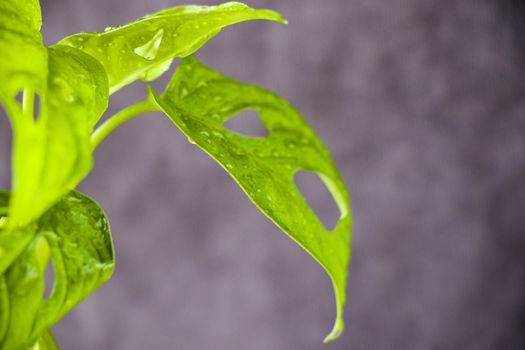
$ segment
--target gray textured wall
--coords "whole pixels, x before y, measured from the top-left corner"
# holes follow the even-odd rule
[[[250,1],[250,5],[278,9],[291,21],[288,27],[262,22],[241,24],[224,31],[198,54],[203,61],[239,79],[259,83],[287,97],[303,111],[330,148],[351,190],[355,223],[346,315],[347,331],[341,340],[326,346],[319,344],[333,322],[334,304],[328,279],[315,263],[261,215],[224,172],[159,115],[151,114],[129,122],[102,144],[96,155],[96,168],[80,187],[103,205],[112,223],[118,261],[114,277],[54,329],[64,349],[86,350],[201,349],[300,350],[329,349],[525,349],[525,265],[522,257],[525,244],[525,144],[524,53],[519,12],[520,1],[472,0],[400,0]],[[178,2],[165,0],[44,0],[44,30],[49,44],[68,34],[120,24]],[[9,135],[6,119],[1,117],[1,186],[7,187]],[[114,112],[145,93],[140,83],[116,95],[110,109]]]

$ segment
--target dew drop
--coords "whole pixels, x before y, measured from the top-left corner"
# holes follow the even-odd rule
[[[223,134],[217,131],[215,131],[214,130],[213,135],[219,139],[224,139],[224,136],[222,135]]]
[[[161,45],[164,33],[164,29],[159,29],[155,34],[147,43],[141,46],[134,49],[135,54],[145,59],[150,61],[155,59],[157,55]]]

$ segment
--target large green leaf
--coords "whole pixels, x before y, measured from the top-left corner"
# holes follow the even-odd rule
[[[114,255],[108,222],[102,210],[93,200],[78,192],[71,192],[44,214],[38,222],[32,225],[35,234],[24,250],[0,277],[0,350],[26,349],[35,343],[42,334],[59,319],[110,277],[114,267]],[[50,297],[44,298],[45,284],[45,272],[51,262],[54,269],[54,285]],[[0,196],[0,207],[5,207],[7,197],[5,193]],[[0,231],[0,237],[6,232]]]
[[[1,0],[0,5],[0,80],[0,99],[9,111],[15,113],[16,107],[15,95],[20,90],[29,88],[42,94],[45,90],[47,71],[47,53],[40,34],[41,20],[40,8],[38,0]]]
[[[90,171],[92,164],[92,152],[90,144],[90,138],[94,125],[107,107],[108,99],[108,82],[103,67],[93,58],[77,49],[65,46],[56,46],[48,49],[49,55],[49,73],[46,93],[41,96],[41,112],[35,121],[32,112],[15,114],[13,125],[14,140],[13,147],[13,193],[10,206],[9,223],[11,227],[21,227],[35,220],[45,211],[76,185]]]
[[[197,6],[193,5],[176,7],[146,16],[136,21],[117,28],[107,28],[106,32],[96,33],[80,33],[64,39],[60,43],[78,48],[90,54],[102,63],[109,77],[110,89],[113,92],[138,79],[149,80],[155,79],[168,69],[173,58],[187,56],[193,53],[226,26],[247,20],[262,19],[285,22],[282,16],[272,10],[257,10],[237,2],[231,2],[216,6]]]
[[[20,150],[23,141],[32,139],[33,130],[25,129],[26,119],[32,118],[32,110],[29,117],[23,113],[21,104],[15,99],[21,90],[27,90],[31,95],[35,92],[44,95],[47,89],[48,58],[47,50],[44,46],[40,32],[41,22],[40,6],[38,0],[1,0],[0,5],[0,101],[4,106],[11,121],[14,131],[14,148]],[[30,234],[17,232],[11,234],[20,238],[7,246],[10,250],[6,251],[0,250],[0,272],[23,247],[23,243],[27,241]],[[23,156],[19,154],[18,159],[19,167],[23,162]],[[0,236],[0,246],[6,238]],[[11,221],[15,223],[16,219]]]
[[[343,308],[345,301],[345,290],[350,249],[350,229],[351,221],[348,195],[342,179],[327,150],[303,117],[284,99],[263,88],[235,81],[203,65],[193,56],[182,61],[165,92],[160,96],[152,92],[153,98],[159,106],[192,142],[200,147],[224,167],[257,206],[286,233],[307,251],[326,269],[332,280],[335,292],[337,311],[335,326],[326,341],[336,338],[343,330]],[[329,233],[304,199],[294,182],[294,176],[298,170],[312,171],[319,174],[333,195],[341,212],[341,216],[335,228]],[[258,112],[269,133],[267,137],[248,137],[229,130],[223,126],[225,121],[244,109],[252,109]]]

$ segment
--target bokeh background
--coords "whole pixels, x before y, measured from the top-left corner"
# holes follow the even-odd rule
[[[521,0],[332,0],[246,1],[253,6],[277,9],[289,19],[289,26],[261,22],[245,23],[226,29],[197,54],[202,61],[240,80],[255,82],[275,90],[298,106],[328,145],[350,189],[354,219],[353,248],[346,309],[347,331],[340,340],[324,346],[320,343],[332,325],[335,307],[328,278],[312,259],[260,214],[223,170],[187,140],[168,120],[154,113],[130,121],[99,146],[94,172],[79,186],[105,208],[112,224],[118,262],[114,277],[54,328],[63,349],[87,350],[202,349],[298,350],[389,349],[525,349],[525,68],[525,8]],[[48,45],[74,32],[101,30],[107,25],[119,25],[163,8],[184,2],[171,0],[43,0],[44,31]],[[9,187],[10,132],[6,117],[0,116],[0,186]],[[109,112],[117,111],[145,94],[144,84],[136,84],[115,95]],[[330,208],[321,197],[315,199],[322,208]],[[165,79],[154,84],[161,88]]]

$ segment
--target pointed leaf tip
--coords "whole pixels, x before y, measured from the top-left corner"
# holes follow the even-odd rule
[[[149,80],[156,79],[169,68],[171,60],[177,57],[185,57],[194,53],[224,28],[237,23],[254,20],[268,20],[286,24],[286,19],[280,14],[270,9],[255,9],[238,2],[231,2],[213,6],[204,6],[190,5],[174,7],[145,16],[138,20],[119,27],[108,27],[106,31],[95,33],[79,33],[61,40],[60,44],[74,47],[87,53],[97,59],[104,67],[108,76],[111,94],[138,79]]]
[[[181,62],[166,91],[160,96],[150,90],[151,97],[188,138],[212,157],[230,174],[260,210],[322,265],[332,280],[336,305],[336,321],[332,332],[325,338],[325,342],[333,340],[341,335],[344,327],[343,318],[348,263],[350,258],[351,218],[348,194],[342,178],[328,151],[300,113],[284,99],[269,91],[255,85],[238,82],[202,64],[194,57],[190,56]],[[298,170],[306,170],[322,174],[322,178],[340,207],[341,216],[333,230],[327,230],[308,204],[294,182],[294,176]],[[245,110],[256,111],[269,134],[263,137],[252,137],[238,133],[224,126],[227,121]]]
[[[324,338],[323,343],[328,343],[337,339],[343,334],[344,330],[344,323],[342,319],[338,318],[331,332]]]

